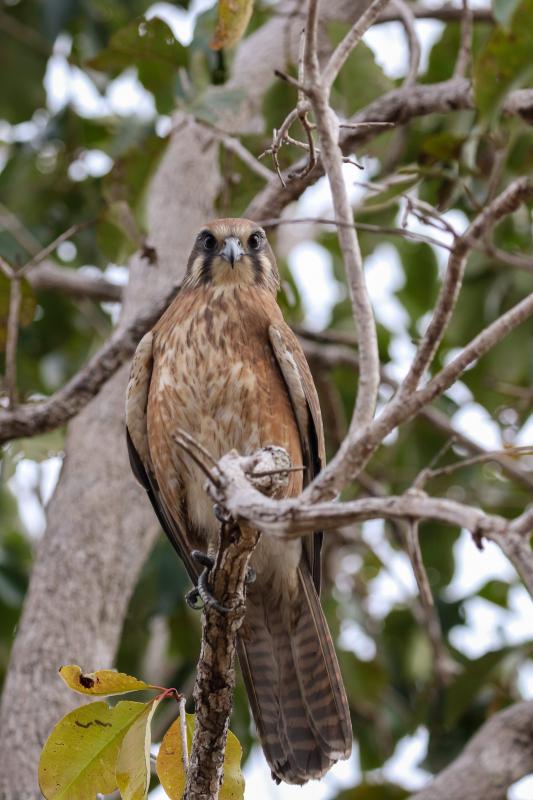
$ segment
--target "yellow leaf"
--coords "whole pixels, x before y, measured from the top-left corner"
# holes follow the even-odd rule
[[[133,723],[128,730],[122,741],[116,766],[116,781],[121,794],[122,800],[146,800],[150,781],[150,756],[151,734],[151,720],[161,699],[156,698],[147,704],[145,710]]]
[[[245,32],[252,15],[253,5],[253,0],[219,0],[218,19],[217,26],[210,47],[216,50],[233,47],[241,39]]]
[[[161,744],[156,763],[156,769],[159,780],[170,800],[181,800],[185,789],[186,778],[183,766],[180,730],[180,721],[178,717],[166,733]],[[228,731],[224,763],[224,778],[219,794],[219,800],[243,800],[245,785],[240,766],[242,755],[242,748],[237,738],[232,732]],[[186,714],[186,721],[188,748],[190,753],[195,720],[195,715]]]
[[[53,729],[44,746],[41,756],[38,775],[41,792],[47,800],[94,800],[96,793],[110,793],[117,788],[115,768],[121,743],[128,729],[145,710],[147,704],[130,701],[122,701],[112,708],[100,701],[76,709],[65,716]]]
[[[64,665],[59,670],[59,674],[68,687],[82,694],[97,696],[109,696],[153,688],[144,682],[139,680],[132,676],[112,670],[101,670],[91,673],[84,674],[78,665]]]

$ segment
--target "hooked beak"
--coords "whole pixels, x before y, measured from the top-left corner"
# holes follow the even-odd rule
[[[244,251],[238,238],[231,236],[224,240],[224,245],[219,254],[221,257],[229,262],[233,268],[236,261],[237,261],[244,255]]]

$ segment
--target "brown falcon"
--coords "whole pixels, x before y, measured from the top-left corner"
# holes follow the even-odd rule
[[[305,464],[306,472],[292,472],[285,496],[296,496],[325,463],[323,429],[317,394],[302,349],[283,318],[275,299],[280,281],[275,259],[263,230],[248,219],[220,219],[206,226],[196,238],[181,291],[154,327],[139,343],[132,365],[126,407],[128,442],[133,471],[147,490],[159,520],[196,583],[199,568],[191,554],[195,548],[216,552],[219,525],[204,487],[205,477],[176,442],[177,431],[185,430],[217,459],[232,449],[248,455],[269,444],[284,447],[294,465]],[[322,776],[337,760],[349,757],[352,741],[349,711],[332,640],[319,601],[321,532],[301,540],[281,541],[262,535],[250,561],[257,577],[247,590],[245,621],[239,635],[239,658],[253,714],[267,760],[276,779],[296,784]]]

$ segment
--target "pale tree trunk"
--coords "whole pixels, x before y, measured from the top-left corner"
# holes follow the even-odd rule
[[[0,799],[5,800],[31,800],[40,796],[37,785],[37,765],[41,748],[52,727],[78,701],[56,675],[62,663],[78,663],[87,670],[112,666],[127,607],[140,570],[154,542],[159,527],[144,492],[131,477],[125,445],[123,407],[128,368],[121,369],[69,426],[65,460],[60,480],[47,512],[47,529],[39,548],[5,684],[0,713]],[[157,249],[158,265],[150,266],[133,258],[123,309],[122,324],[181,279],[195,232],[215,214],[214,207],[220,184],[217,141],[209,130],[178,116],[172,140],[152,182],[148,202],[149,243]],[[247,97],[237,112],[228,113],[223,125],[228,131],[239,133],[261,130],[261,100],[274,79],[274,68],[284,68],[295,56],[303,20],[299,13],[287,15],[286,11],[299,8],[299,4],[282,3],[278,8],[285,13],[275,17],[242,43],[236,55],[231,86],[243,87]],[[353,21],[368,3],[339,0],[325,7],[325,16]]]
[[[59,483],[48,509],[47,531],[40,545],[4,689],[1,711],[0,796],[4,800],[27,800],[39,796],[35,772],[42,744],[55,723],[77,700],[56,676],[61,663],[78,663],[88,670],[112,666],[127,606],[140,570],[154,542],[159,527],[143,490],[134,482],[128,462],[124,430],[124,397],[128,367],[121,369],[69,427],[65,461]],[[153,184],[150,205],[150,242],[158,249],[158,266],[148,266],[134,260],[131,281],[125,300],[125,314],[128,318],[172,283],[181,279],[193,232],[213,215],[213,203],[219,187],[217,152],[211,137],[192,123],[179,130],[162,161]]]

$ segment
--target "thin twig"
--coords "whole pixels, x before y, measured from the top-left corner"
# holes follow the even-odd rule
[[[450,255],[445,276],[431,320],[419,346],[411,367],[399,390],[400,395],[404,396],[415,390],[425,371],[429,368],[448,325],[459,295],[468,254],[474,244],[486,231],[490,229],[503,217],[513,212],[522,202],[533,196],[533,184],[523,177],[514,182],[476,217],[463,235],[457,238]]]
[[[19,328],[19,322],[21,302],[22,295],[20,277],[17,272],[11,277],[10,290],[10,299],[7,326],[5,368],[5,381],[8,399],[9,399],[9,408],[12,409],[16,406],[18,398],[17,381],[17,351]]]
[[[454,71],[454,77],[466,77],[470,69],[472,54],[473,18],[472,11],[467,0],[462,0],[462,8],[460,33],[460,47]]]
[[[414,85],[417,80],[421,54],[421,48],[420,43],[415,26],[415,17],[410,5],[403,0],[392,0],[392,4],[399,14],[400,20],[405,30],[407,37],[409,49],[409,70],[403,82],[403,87],[408,87]]]
[[[264,180],[269,181],[274,177],[274,172],[259,162],[241,142],[235,137],[224,134],[220,134],[219,140],[225,149],[233,153],[252,171]]]
[[[505,449],[491,451],[462,459],[437,469],[426,469],[424,476],[424,483],[436,478],[450,475],[458,470],[489,461],[493,461],[501,465],[499,459],[502,457],[514,458],[520,455],[533,455],[533,445],[526,446],[516,446],[504,448]]]
[[[339,44],[331,56],[323,72],[322,80],[327,92],[329,92],[334,81],[350,54],[374,22],[378,19],[389,0],[374,0],[371,4]],[[316,36],[315,38],[314,45],[316,54]]]
[[[218,468],[217,462],[205,447],[193,437],[182,429],[178,429],[178,433],[173,436],[174,441],[182,448],[200,469],[211,483],[218,488],[220,481],[217,476]],[[215,475],[211,470],[216,470]]]
[[[265,228],[274,228],[282,225],[297,224],[307,224],[312,223],[329,225],[333,225],[339,227],[348,227],[356,230],[384,236],[388,235],[401,237],[410,240],[423,242],[451,251],[452,247],[441,240],[403,228],[382,226],[369,223],[363,223],[354,221],[350,222],[344,222],[336,219],[317,217],[305,217],[297,218],[285,217],[281,218],[258,219],[258,224]]]
[[[39,252],[32,257],[20,270],[20,274],[25,275],[32,268],[36,266],[43,261],[63,243],[80,231],[94,224],[97,220],[90,220],[74,224],[56,238]]]
[[[180,734],[182,754],[182,761],[185,775],[187,775],[189,763],[187,730],[186,713],[185,707],[186,703],[186,699],[183,694],[179,699]]]
[[[446,685],[457,671],[457,667],[445,649],[440,621],[436,611],[432,593],[422,556],[419,539],[418,520],[412,519],[406,522],[406,541],[408,553],[419,592],[420,604],[426,628],[433,652],[435,671],[442,684]]]

